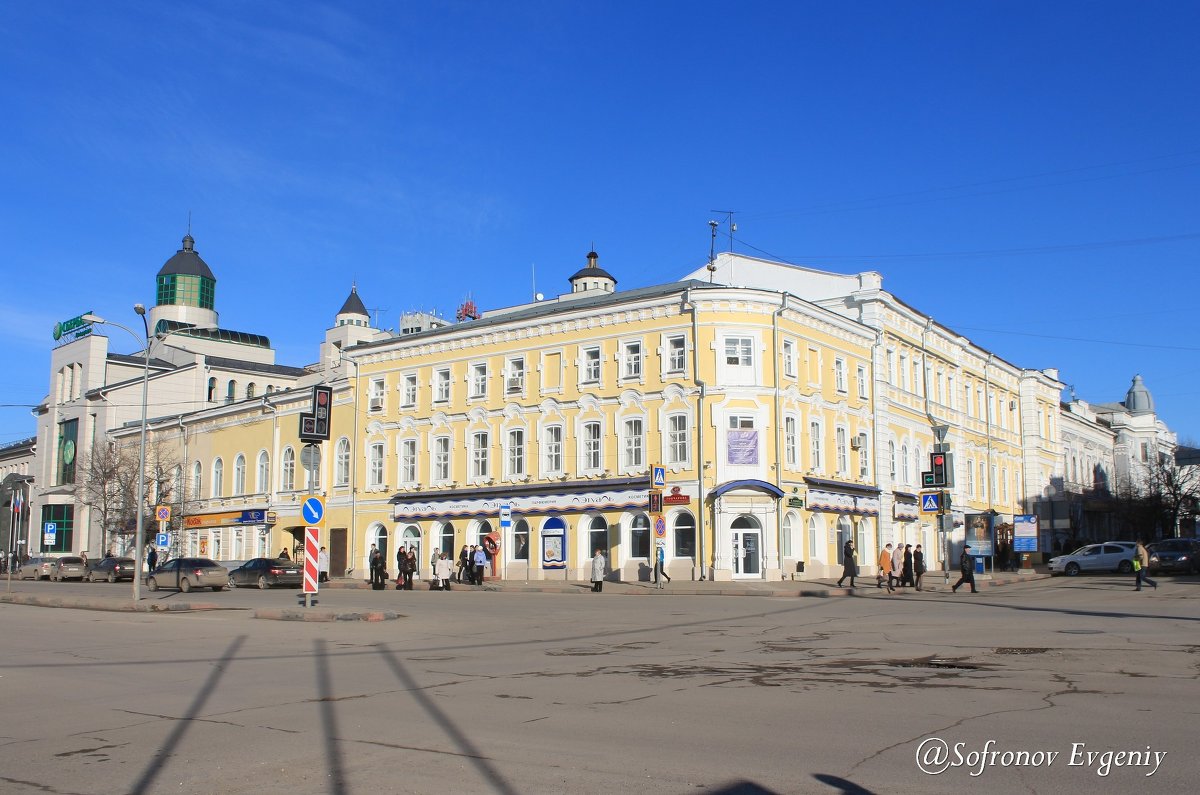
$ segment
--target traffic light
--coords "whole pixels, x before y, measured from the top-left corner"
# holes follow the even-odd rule
[[[930,485],[937,487],[943,487],[949,485],[948,475],[949,469],[949,454],[945,453],[936,452],[930,454],[930,465],[929,474],[932,476]]]
[[[299,437],[302,441],[311,442],[327,441],[330,437],[330,413],[332,401],[332,388],[328,386],[314,386],[313,390],[311,411],[300,413],[300,422]]]
[[[663,510],[663,492],[658,489],[653,489],[649,491],[648,504],[648,509],[650,513],[661,513]]]

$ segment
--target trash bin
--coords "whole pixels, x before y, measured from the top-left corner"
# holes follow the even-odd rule
[[[805,570],[805,561],[798,561],[796,564],[796,572],[802,574]]]
[[[985,572],[985,563],[983,557],[977,557],[974,559],[975,569],[975,574],[979,575],[983,575]]]

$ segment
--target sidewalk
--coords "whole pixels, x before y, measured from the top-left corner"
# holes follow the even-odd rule
[[[604,592],[631,595],[695,595],[823,598],[845,596],[889,595],[887,589],[877,589],[874,576],[859,577],[857,588],[838,587],[835,579],[767,581],[695,581],[676,578],[663,589],[658,589],[652,582],[604,581]],[[514,593],[591,593],[591,582],[572,580],[512,580],[486,579],[482,586],[452,584],[452,590],[472,591],[477,590]],[[990,579],[977,578],[976,586],[981,591],[993,588],[1048,579],[1050,575],[1044,570],[1030,573],[1000,572],[989,575]],[[943,571],[929,571],[924,577],[922,592],[950,592]],[[340,578],[321,585],[322,589],[370,589],[369,583],[363,580]],[[428,580],[414,581],[414,590],[429,590]],[[894,594],[915,593],[913,588],[896,588]],[[951,571],[950,585],[958,580],[959,571]],[[386,590],[395,590],[394,582],[388,582]]]

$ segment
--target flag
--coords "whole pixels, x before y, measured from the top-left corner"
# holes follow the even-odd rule
[[[22,492],[14,492],[14,496],[12,502],[13,513],[19,516],[23,506]]]

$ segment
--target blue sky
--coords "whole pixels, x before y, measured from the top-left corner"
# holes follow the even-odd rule
[[[1200,99],[1195,44],[1200,5],[1184,2],[588,2],[306,3],[50,2],[0,4],[0,244],[0,329],[8,375],[0,416],[0,444],[34,434],[29,408],[46,395],[52,324],[88,310],[134,326],[133,302],[153,303],[154,276],[185,233],[190,211],[197,249],[214,271],[222,326],[269,335],[283,364],[309,364],[352,282],[386,328],[406,309],[436,309],[449,316],[468,295],[484,308],[525,302],[534,289],[558,294],[593,246],[622,289],[674,280],[706,261],[712,209],[737,210],[736,250],[837,272],[881,271],[886,289],[1021,367],[1056,367],[1080,397],[1097,403],[1122,399],[1134,373],[1142,373],[1163,418],[1185,439],[1200,439],[1200,343],[1193,334],[1200,248]],[[114,331],[115,350],[130,352],[134,341]]]

